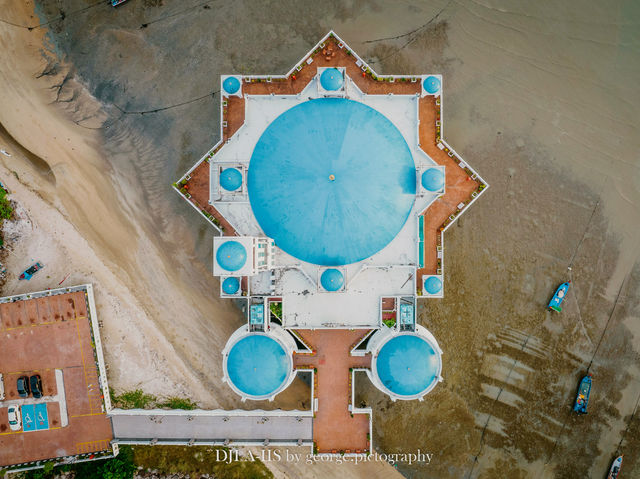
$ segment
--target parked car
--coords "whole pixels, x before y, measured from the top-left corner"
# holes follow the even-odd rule
[[[31,392],[34,398],[41,398],[42,396],[42,386],[41,379],[40,375],[31,375],[30,380],[29,379]]]
[[[17,389],[19,396],[24,398],[28,397],[30,393],[29,382],[29,378],[26,376],[22,376],[17,379]]]
[[[8,407],[8,419],[11,431],[17,431],[21,429],[21,418],[19,406],[13,405]]]

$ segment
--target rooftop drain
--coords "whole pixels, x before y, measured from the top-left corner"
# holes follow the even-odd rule
[[[240,280],[236,277],[228,277],[223,281],[222,285],[222,289],[225,294],[230,295],[235,295],[239,291],[240,287]]]
[[[338,291],[342,289],[344,285],[344,277],[343,273],[339,269],[331,268],[324,271],[321,276],[321,284],[324,289],[328,291],[333,292]]]
[[[321,85],[325,90],[330,91],[336,91],[342,88],[344,81],[342,72],[335,68],[328,68],[321,74],[320,81]]]
[[[234,168],[227,168],[221,172],[220,177],[220,183],[221,187],[228,191],[236,191],[241,187],[243,179],[242,174],[238,169]]]
[[[430,168],[423,172],[421,179],[422,186],[427,190],[433,192],[441,191],[444,186],[444,174],[440,168]]]
[[[233,240],[225,242],[221,245],[219,247],[216,254],[216,259],[219,265],[224,269],[228,271],[237,271],[243,267],[247,258],[247,252],[243,245],[236,241]]]
[[[435,94],[440,91],[441,85],[440,79],[435,76],[429,76],[424,80],[423,85],[424,90],[430,94]]]
[[[235,77],[227,77],[223,82],[223,88],[226,93],[229,94],[233,95],[233,94],[237,93],[240,87],[240,81]]]

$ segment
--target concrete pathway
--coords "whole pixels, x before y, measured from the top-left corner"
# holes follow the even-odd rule
[[[115,440],[120,443],[222,444],[229,443],[263,444],[310,445],[312,437],[312,418],[309,411],[299,411],[300,415],[296,415],[296,411],[246,411],[242,410],[228,411],[218,410],[210,411],[196,410],[192,411],[176,410],[125,410],[115,409],[110,412]]]

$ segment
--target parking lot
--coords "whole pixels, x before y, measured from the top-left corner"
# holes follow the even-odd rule
[[[109,449],[112,436],[111,424],[104,411],[102,392],[99,382],[85,291],[77,291],[0,303],[0,372],[4,377],[5,398],[0,403],[0,465],[11,465],[58,457],[92,453]],[[20,397],[17,390],[17,379],[22,376],[37,375],[41,377],[43,398]],[[17,406],[21,416],[21,427],[15,432],[8,423],[8,406]]]

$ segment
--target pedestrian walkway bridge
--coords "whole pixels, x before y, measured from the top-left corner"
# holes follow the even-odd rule
[[[134,409],[130,410],[114,409],[110,412],[114,436],[114,443],[123,444],[218,445],[311,445],[313,436],[312,427],[313,418],[311,411],[215,410],[166,410],[160,409],[150,410]]]

